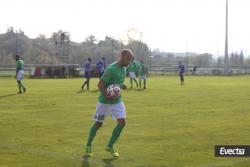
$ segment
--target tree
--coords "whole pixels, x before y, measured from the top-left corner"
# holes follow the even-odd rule
[[[89,35],[86,39],[85,37],[85,42],[91,45],[92,45],[96,44],[97,40],[95,36],[93,35]]]

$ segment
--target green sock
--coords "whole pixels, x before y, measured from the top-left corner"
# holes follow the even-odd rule
[[[117,125],[114,129],[112,133],[112,135],[109,142],[107,146],[110,148],[112,148],[114,143],[116,142],[120,135],[124,127],[125,126],[123,126],[119,124],[117,124]]]
[[[19,92],[21,92],[21,89],[22,85],[20,81],[16,82],[18,83]]]
[[[136,79],[133,80],[136,82],[136,86],[138,87],[138,83]]]
[[[95,123],[91,128],[89,134],[87,145],[87,146],[91,146],[93,140],[95,136],[97,131],[99,128],[96,128],[96,127]]]
[[[25,88],[21,81],[20,82],[21,86],[24,90]]]

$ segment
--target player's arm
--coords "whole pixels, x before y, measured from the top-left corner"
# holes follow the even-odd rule
[[[18,69],[16,69],[16,73],[14,78],[16,78],[17,77]]]
[[[127,89],[127,85],[124,84],[120,86],[121,89],[126,90]]]
[[[17,62],[16,68],[16,72],[15,79],[17,75],[19,70],[18,68],[18,64]]]
[[[102,80],[100,80],[98,84],[98,87],[101,92],[106,96],[106,91],[105,82]]]
[[[101,79],[98,84],[98,86],[99,90],[103,93],[106,99],[110,99],[111,100],[115,99],[115,97],[113,97],[107,94],[106,91],[107,87],[105,86],[106,84],[104,83],[106,82]]]

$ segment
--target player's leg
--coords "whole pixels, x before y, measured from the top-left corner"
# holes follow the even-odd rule
[[[133,77],[132,72],[129,72],[130,84],[130,88],[133,88]]]
[[[20,80],[17,80],[18,88],[19,89],[18,93],[21,94],[22,93],[22,89],[21,82]]]
[[[141,90],[141,77],[139,80],[139,87]]]
[[[115,142],[116,142],[120,135],[122,131],[125,126],[126,122],[124,118],[121,118],[117,119],[117,124],[115,128],[113,130],[112,135],[107,146],[110,148],[112,148]]]
[[[184,86],[184,75],[183,73],[182,79],[182,83]]]
[[[124,102],[120,102],[120,103],[114,105],[113,108],[112,115],[113,119],[117,119],[117,124],[115,128],[113,130],[112,135],[107,145],[106,150],[106,151],[110,152],[113,157],[119,157],[119,153],[114,150],[113,146],[118,139],[122,131],[125,126],[126,123],[125,118],[126,116],[125,107],[123,103]]]
[[[144,89],[146,89],[146,78],[144,78]]]
[[[86,85],[87,85],[87,90],[89,90],[89,78],[86,78],[86,80],[81,87],[83,90]]]
[[[19,89],[18,93],[21,94],[22,92],[22,86],[21,82],[23,75],[22,77],[22,72],[23,71],[19,70],[16,75],[16,78],[18,86],[18,91]]]
[[[89,90],[90,80],[89,76],[87,79],[87,90]]]
[[[26,92],[26,89],[22,82],[20,81],[21,86],[23,90],[23,92]]]
[[[102,126],[102,122],[95,122],[90,129],[87,143],[85,149],[85,154],[86,156],[90,156],[94,155],[92,153],[92,148],[91,150],[92,143],[94,139],[94,136],[95,138],[97,132],[100,128]]]
[[[133,88],[133,80],[130,76],[130,88]]]
[[[87,84],[88,78],[88,73],[89,72],[85,71],[84,76],[86,79],[84,83],[83,83],[81,87],[83,90],[86,84]]]
[[[110,113],[106,111],[107,109],[106,105],[101,103],[97,103],[96,108],[96,112],[94,117],[95,121],[95,122],[90,129],[87,144],[86,142],[85,152],[86,156],[92,156],[92,151],[91,149],[92,143],[95,137],[97,132],[101,127],[103,123],[104,117],[105,119],[105,114],[109,114]]]
[[[182,76],[180,71],[179,75],[181,84],[182,84]]]
[[[136,84],[137,89],[138,87],[138,83],[136,79],[137,78],[133,78],[133,79]]]
[[[136,73],[134,72],[132,72],[132,78],[135,83],[136,83],[136,87],[138,88],[138,83],[136,79]]]
[[[112,135],[110,139],[106,148],[105,147],[106,151],[110,152],[113,157],[119,157],[119,153],[114,150],[113,146],[114,144],[118,139],[126,123],[125,119],[123,118],[119,118],[121,119],[117,119],[117,124],[115,128],[113,130]]]
[[[183,85],[184,83],[184,77],[183,73],[180,73],[181,84]]]
[[[19,79],[21,87],[23,90],[23,92],[26,92],[26,89],[23,84],[22,81],[24,77],[24,71],[22,70],[21,69]]]
[[[93,143],[94,137],[95,137],[97,132],[101,127],[103,123],[101,122],[95,122],[90,129],[89,134],[88,140],[86,146],[92,146],[92,141]]]
[[[87,82],[87,80],[82,84],[81,88],[84,89],[85,86]]]

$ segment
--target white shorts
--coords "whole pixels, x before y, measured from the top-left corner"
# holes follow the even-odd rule
[[[18,70],[16,77],[17,82],[18,81],[22,80],[24,75],[24,71],[22,70]]]
[[[94,116],[94,120],[97,122],[103,122],[106,116],[107,116],[111,115],[114,121],[115,120],[121,118],[126,118],[126,114],[125,107],[123,103],[124,102],[120,102],[116,104],[105,104],[98,102],[97,101],[96,108],[96,112]]]
[[[143,75],[139,76],[139,79],[142,80],[146,80],[146,75]]]
[[[136,76],[135,72],[129,72],[129,77],[135,79],[136,77]]]

